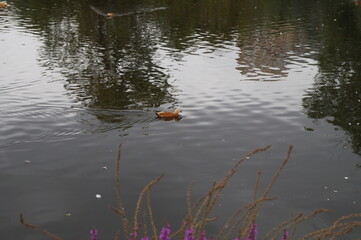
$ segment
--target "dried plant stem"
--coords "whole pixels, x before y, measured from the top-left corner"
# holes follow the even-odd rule
[[[154,185],[159,182],[164,175],[165,174],[162,174],[154,180],[149,183],[144,187],[139,196],[137,202],[135,210],[133,225],[133,228],[136,229],[138,225],[138,221],[139,211],[141,206],[142,198],[143,200],[143,195],[153,187],[153,185]]]
[[[277,179],[283,169],[287,163],[290,158],[293,147],[293,145],[289,145],[288,152],[285,159],[283,161],[281,165],[269,183],[263,194],[263,197],[267,197],[267,196],[271,190],[273,185]]]
[[[221,193],[224,188],[231,177],[236,173],[238,166],[253,155],[259,152],[264,151],[265,151],[271,147],[271,145],[267,146],[262,148],[258,148],[250,152],[236,162],[232,168],[228,171],[223,179],[217,184],[215,186],[209,193],[207,198],[206,199],[206,206],[207,206],[203,215],[202,218],[203,224],[205,217],[206,219],[213,208]],[[201,227],[205,227],[202,223]]]
[[[227,173],[223,180],[218,183],[220,184],[217,184],[216,189],[218,191],[224,188],[224,187],[228,181],[235,173],[239,165],[249,158],[253,155],[259,152],[264,151],[265,151],[271,147],[271,145],[269,145],[267,146],[262,148],[258,148],[250,152],[243,157],[235,163],[235,164]]]
[[[303,240],[308,239],[312,237],[316,237],[316,238],[320,239],[320,236],[324,235],[324,233],[328,231],[328,228],[323,228],[325,229],[321,229],[310,233],[303,237],[297,240]]]
[[[214,204],[211,203],[212,197],[214,193],[215,192],[211,191],[209,192],[209,196],[206,202],[205,209],[205,211],[201,219],[200,223],[201,223],[198,229],[196,227],[195,237],[198,237],[198,233],[199,235],[202,230],[203,230],[205,226],[206,220],[212,209],[214,205]]]
[[[260,178],[262,174],[262,172],[263,171],[259,170],[257,176],[256,183],[254,188],[253,197],[253,201],[255,201],[257,197],[257,193],[260,181]]]
[[[244,205],[234,213],[231,217],[226,223],[223,227],[218,234],[217,238],[215,239],[219,240],[223,235],[226,231],[227,229],[231,227],[231,230],[229,232],[231,231],[233,227],[232,226],[237,224],[233,224],[231,223],[236,222],[236,219],[239,215],[242,212],[246,209],[248,205]],[[227,235],[226,236],[227,238]]]
[[[61,240],[61,238],[53,234],[42,228],[35,225],[30,224],[25,222],[24,218],[22,213],[20,213],[20,223],[25,226],[31,228],[40,232],[44,234],[50,238],[54,240]]]
[[[190,222],[193,222],[192,215],[193,217],[193,209],[191,205],[191,194],[192,188],[194,184],[194,182],[193,182],[189,185],[186,195],[186,200],[188,212],[187,217],[189,217]]]
[[[327,232],[326,232],[324,237],[320,239],[322,240],[326,238],[340,223],[341,222],[345,220],[347,220],[354,217],[360,217],[361,215],[361,213],[354,213],[356,214],[352,214],[345,216],[344,216],[335,221],[333,225],[330,227],[329,227]]]
[[[205,219],[205,222],[208,222],[206,223],[216,221],[218,218],[219,217],[212,217],[214,218],[209,218]],[[201,228],[202,222],[198,222],[194,227],[196,229],[204,230],[203,229],[205,228]]]
[[[171,235],[170,237],[172,238],[178,235],[180,239],[182,237],[182,233],[183,233],[186,227],[186,225],[184,224],[182,225],[181,226],[181,227],[172,234]]]
[[[116,177],[115,175],[116,193],[117,201],[119,206],[118,213],[121,217],[124,236],[129,236],[130,230],[130,226],[127,216],[126,218],[125,208],[122,199],[121,194],[120,175],[120,171],[121,151],[121,144],[119,144],[117,155],[116,164]]]
[[[266,201],[271,201],[275,199],[276,198],[266,198],[264,199],[259,199],[245,205],[241,208],[227,221],[226,225],[228,225],[227,227],[221,230],[223,236],[224,231],[228,228],[230,228],[230,229],[223,238],[224,239],[228,239],[233,232],[235,232],[241,223],[247,224],[248,222],[247,217],[245,216],[249,215],[249,211],[244,212],[237,220],[237,217],[238,215],[245,210],[250,208],[255,204]],[[221,239],[219,238],[222,236],[218,235],[217,239]],[[244,229],[244,226],[241,228]],[[241,234],[242,236],[242,231]]]
[[[199,207],[197,212],[194,217],[192,223],[191,221],[191,225],[196,225],[196,223],[198,219],[201,215],[203,211],[205,211],[206,206],[208,206],[210,204],[211,198],[215,190],[216,184],[214,181],[213,183],[210,190],[208,191],[207,195],[204,199]]]
[[[143,236],[149,236],[148,233],[147,218],[147,214],[145,210],[143,212],[143,222],[142,226],[144,227],[142,227],[143,231]],[[147,204],[148,206],[148,202],[147,200]],[[147,195],[148,197],[148,194]]]
[[[118,229],[115,234],[114,239],[114,240],[118,240],[120,236],[120,230]]]
[[[289,236],[289,239],[292,239],[295,233],[295,228],[298,224],[312,217],[321,213],[330,212],[330,210],[326,209],[319,209],[312,212],[312,213],[306,216],[300,218],[295,221],[291,224],[290,223],[289,228],[293,228],[294,230]]]
[[[344,225],[342,229],[336,232],[335,232],[332,234],[332,238],[329,239],[332,240],[336,239],[336,237],[343,235],[344,235],[350,232],[357,226],[361,226],[361,221],[353,221],[355,222],[350,222],[342,224]]]
[[[274,236],[280,232],[278,231],[283,231],[283,229],[286,229],[288,225],[296,221],[302,217],[304,215],[301,213],[284,222],[280,224],[275,227],[269,232],[267,233],[263,239],[263,240],[267,240],[270,239],[271,236]]]
[[[323,240],[328,238],[326,237],[333,237],[329,239],[334,239],[334,236],[339,236],[345,234],[353,229],[353,228],[361,226],[361,221],[343,222],[342,221],[357,217],[361,217],[361,213],[356,213],[345,216],[344,216],[335,221],[333,225],[329,227],[318,230],[310,233],[299,239],[299,240],[303,240],[310,239],[312,236],[314,239],[318,239]]]
[[[149,218],[150,220],[151,228],[153,232],[152,240],[153,239],[157,239],[158,234],[156,228],[154,221],[153,214],[150,202],[151,200],[151,192],[149,189],[147,192],[147,205]]]

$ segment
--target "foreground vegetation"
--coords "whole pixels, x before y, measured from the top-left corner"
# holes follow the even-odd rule
[[[109,206],[113,211],[121,216],[122,229],[117,231],[114,240],[120,239],[122,237],[129,240],[168,240],[173,239],[196,240],[207,240],[206,233],[206,224],[217,219],[210,216],[211,212],[222,192],[228,182],[236,172],[239,165],[248,159],[254,154],[268,150],[271,146],[255,149],[236,162],[234,166],[227,172],[222,180],[218,182],[213,182],[210,188],[199,200],[192,204],[191,201],[191,185],[187,192],[187,207],[188,211],[182,225],[172,232],[170,223],[166,223],[158,233],[153,217],[150,194],[153,186],[161,180],[163,176],[162,174],[146,185],[141,192],[137,201],[134,215],[131,220],[127,215],[121,196],[120,178],[119,175],[121,155],[121,145],[119,147],[116,163],[116,190],[118,207]],[[261,206],[264,202],[276,199],[269,196],[271,190],[273,185],[288,162],[290,158],[293,147],[294,146],[290,145],[286,156],[263,192],[259,195],[259,190],[260,178],[263,172],[259,171],[253,193],[253,200],[240,208],[232,215],[214,239],[254,240],[258,239],[271,240],[276,239],[287,240],[296,239],[300,240],[313,239],[322,240],[331,239],[338,239],[352,231],[357,227],[361,227],[361,213],[355,213],[339,218],[330,226],[325,227],[313,232],[304,234],[302,237],[295,238],[296,228],[299,224],[312,217],[321,213],[330,211],[326,209],[318,209],[306,215],[301,213],[283,222],[272,229],[265,235],[257,238],[257,228],[256,219]],[[20,214],[20,222],[27,227],[34,229],[46,235],[51,239],[56,240],[61,240],[61,238],[38,226],[25,222],[22,214]],[[90,229],[90,240],[97,240],[98,234],[98,229]],[[142,213],[143,218],[142,225],[139,218]]]

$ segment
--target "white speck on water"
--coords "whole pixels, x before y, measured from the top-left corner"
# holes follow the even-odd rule
[[[348,177],[344,177],[345,180],[348,180],[350,178]]]
[[[333,190],[334,193],[338,193],[338,190]]]
[[[99,199],[103,198],[102,197],[101,194],[96,194],[96,198]]]
[[[330,199],[328,198],[325,199],[328,201],[330,201]]]
[[[24,163],[30,163],[32,161],[28,160],[25,160]]]
[[[334,21],[337,21],[337,19],[334,19]]]
[[[246,159],[249,159],[251,157],[246,157]]]
[[[325,185],[324,189],[328,189],[327,185],[326,187]]]
[[[105,170],[107,170],[107,167],[105,166],[101,167]]]

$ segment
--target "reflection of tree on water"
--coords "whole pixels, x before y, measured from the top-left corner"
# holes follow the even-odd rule
[[[156,107],[162,104],[174,101],[169,91],[171,86],[167,83],[168,75],[159,65],[158,60],[155,56],[157,50],[156,46],[161,38],[159,28],[147,17],[153,14],[162,14],[162,11],[157,11],[146,14],[111,19],[107,19],[93,12],[89,7],[91,3],[87,1],[70,5],[60,2],[41,3],[48,9],[54,9],[53,17],[47,17],[46,23],[42,19],[32,18],[42,30],[44,45],[40,52],[40,63],[49,68],[59,71],[66,77],[67,82],[65,86],[71,94],[77,96],[78,100],[87,106],[124,109],[141,109],[149,107]],[[29,7],[36,9],[38,3],[29,3]],[[116,10],[117,4],[112,6]],[[104,5],[105,9],[111,8]]]
[[[325,118],[331,123],[342,128],[351,136],[350,140],[355,152],[361,155],[361,54],[361,50],[360,46],[361,40],[361,30],[359,27],[361,23],[356,14],[358,10],[351,5],[343,5],[341,4],[335,7],[335,15],[331,15],[325,19],[325,39],[324,46],[321,50],[319,58],[319,74],[316,76],[313,88],[309,89],[303,100],[303,106],[308,116],[315,119],[321,119]]]
[[[296,52],[302,52],[302,36],[296,26],[291,25],[291,23],[288,23],[286,32],[284,29],[277,30],[273,30],[269,27],[263,26],[263,28],[255,31],[250,31],[244,32],[241,38],[239,57],[237,60],[239,65],[237,68],[245,78],[242,79],[249,80],[277,81],[287,76],[288,73],[286,65],[290,63],[290,58],[293,54],[300,55]]]
[[[83,91],[84,97],[91,96],[90,105],[100,107],[129,109],[149,107],[155,107],[172,100],[168,90],[170,86],[167,82],[168,76],[161,67],[156,64],[157,59],[153,59],[155,40],[153,39],[156,32],[147,32],[147,26],[143,27],[138,26],[133,28],[132,32],[129,36],[128,42],[122,43],[122,39],[116,37],[117,32],[112,27],[113,22],[100,20],[97,26],[98,32],[96,37],[99,46],[95,55],[83,70],[81,78],[83,83]],[[69,79],[69,84],[79,84],[79,77],[75,76],[78,78]],[[126,33],[126,31],[120,31],[120,33]]]
[[[120,22],[118,22],[101,19],[95,24],[92,37],[96,37],[96,42],[95,46],[91,43],[87,46],[82,46],[82,52],[85,52],[91,56],[86,58],[87,63],[80,75],[68,82],[78,84],[80,78],[83,83],[83,94],[91,98],[90,105],[95,106],[118,108],[132,108],[155,107],[161,104],[172,100],[168,91],[169,86],[167,82],[168,77],[161,67],[157,66],[157,60],[153,57],[155,50],[157,31],[153,30],[154,26],[143,24],[141,18],[134,17],[133,19],[126,19],[126,23],[119,27],[115,25]],[[76,53],[72,58],[75,63],[84,58],[79,58]]]

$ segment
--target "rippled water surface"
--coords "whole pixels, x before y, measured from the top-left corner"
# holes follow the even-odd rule
[[[316,216],[298,230],[300,234],[321,228],[343,215],[361,211],[361,46],[361,8],[352,1],[280,1],[225,0],[221,1],[196,0],[166,1],[107,1],[9,0],[9,7],[0,11],[0,232],[3,239],[40,239],[41,234],[19,225],[19,213],[23,212],[28,221],[43,227],[65,239],[87,239],[89,230],[93,225],[98,228],[103,239],[112,239],[120,223],[119,217],[107,207],[117,203],[114,188],[115,162],[118,146],[122,143],[121,180],[125,203],[131,216],[138,195],[144,185],[162,173],[166,176],[153,190],[153,210],[159,227],[166,219],[175,225],[180,223],[186,212],[186,192],[189,184],[195,180],[192,200],[201,196],[214,180],[220,180],[237,160],[252,149],[272,144],[272,149],[250,158],[241,168],[222,196],[213,214],[221,220],[209,224],[207,230],[212,235],[219,231],[222,221],[241,205],[250,200],[258,169],[263,169],[263,187],[272,176],[286,154],[289,143],[295,146],[290,162],[282,173],[271,194],[278,197],[276,201],[266,204],[258,220],[261,234],[298,212],[308,213],[317,208],[331,208],[333,213]],[[178,121],[155,120],[155,111],[181,109],[182,118]],[[357,231],[342,239],[354,239],[361,235]],[[108,12],[116,13],[114,17],[106,17]]]

